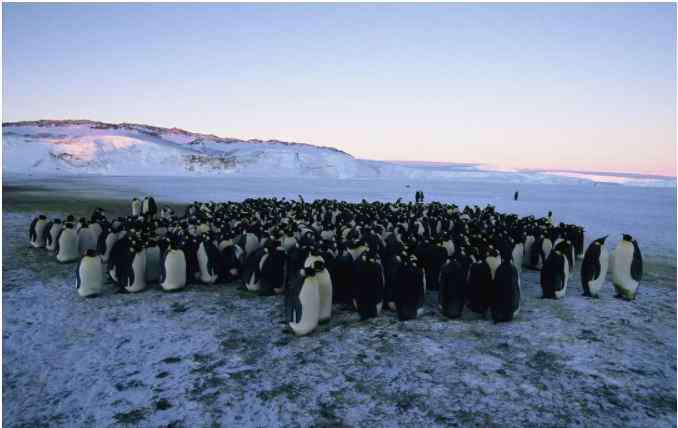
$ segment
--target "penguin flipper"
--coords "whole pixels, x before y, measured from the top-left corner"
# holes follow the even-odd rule
[[[76,280],[76,289],[79,289],[81,285],[81,279],[79,270],[83,259],[81,258],[78,262],[75,272]]]

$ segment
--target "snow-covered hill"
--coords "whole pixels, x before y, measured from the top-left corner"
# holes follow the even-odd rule
[[[367,163],[337,149],[282,141],[240,140],[190,132],[174,128],[170,129],[134,124],[111,124],[89,121],[35,121],[3,124],[4,170],[11,173],[89,174],[112,175],[199,175],[228,174],[266,176],[325,176],[341,178],[378,175],[379,171]]]
[[[225,175],[271,177],[386,178],[414,180],[441,180],[528,183],[574,184],[600,182],[657,187],[675,187],[675,179],[636,177],[628,174],[617,177],[609,175],[573,174],[563,172],[504,170],[485,165],[377,161],[358,159],[345,152],[333,148],[271,140],[241,140],[191,132],[175,128],[165,128],[129,123],[113,124],[84,120],[45,120],[28,122],[3,123],[3,175],[82,175],[129,176],[219,176]]]

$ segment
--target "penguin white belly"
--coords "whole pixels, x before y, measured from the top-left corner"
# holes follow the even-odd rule
[[[560,299],[564,297],[565,297],[567,290],[569,279],[570,271],[569,267],[569,263],[567,259],[568,258],[563,255],[562,255],[564,263],[563,273],[564,281],[564,285],[562,290],[559,290],[555,291],[555,295],[556,299]]]
[[[451,257],[454,253],[455,249],[454,245],[452,241],[445,241],[444,240],[443,245],[447,252],[448,257]]]
[[[215,283],[217,279],[217,275],[214,271],[214,267],[212,265],[212,269],[209,269],[209,258],[203,243],[200,243],[197,255],[198,260],[199,264],[200,276],[200,281],[206,284],[211,284]]]
[[[286,236],[283,238],[282,245],[283,249],[287,252],[292,248],[297,245],[297,240],[293,237]]]
[[[549,255],[553,247],[553,245],[550,239],[546,238],[542,241],[542,251],[544,255],[543,257],[542,264],[545,262]]]
[[[514,318],[519,314],[520,310],[520,300],[522,299],[519,299],[518,302],[518,307],[514,310],[513,315]],[[521,287],[520,277],[518,276],[517,280],[520,296],[522,296],[522,292]]]
[[[45,247],[46,242],[45,241],[45,228],[49,222],[47,220],[43,220],[39,219],[35,224],[34,229],[36,234],[34,238],[30,242],[32,246],[37,248],[41,248]]]
[[[78,244],[79,252],[82,254],[89,250],[96,250],[97,246],[97,240],[95,236],[94,231],[88,227],[85,227],[80,229],[78,233]]]
[[[50,238],[49,242],[46,242],[46,249],[49,251],[55,251],[57,242],[56,243],[57,236],[58,238],[59,233],[63,228],[64,227],[60,224],[56,224],[51,227],[51,228],[49,232]]]
[[[326,230],[324,230],[320,233],[321,239],[326,240],[331,240],[334,236],[335,235],[334,231]]]
[[[316,279],[318,283],[319,299],[319,321],[322,322],[327,321],[331,318],[332,310],[332,281],[328,271],[326,269],[316,274]]]
[[[68,229],[63,230],[59,238],[59,250],[56,256],[57,260],[58,261],[63,263],[70,262],[77,260],[80,256],[78,248],[78,241],[74,229]]]
[[[182,289],[186,284],[186,263],[185,256],[182,250],[170,250],[166,255],[164,264],[165,274],[164,281],[160,284],[163,289],[168,291]]]
[[[78,276],[76,283],[78,294],[82,297],[94,296],[103,292],[104,268],[99,257],[95,256],[96,257],[84,257],[81,261],[78,267]]]
[[[104,262],[108,262],[110,255],[111,250],[114,244],[117,242],[118,238],[117,234],[113,233],[109,233],[105,240],[106,248],[106,249],[103,255],[102,254],[102,259]]]
[[[100,235],[103,231],[102,227],[97,223],[96,222],[91,224],[89,226],[91,230],[92,231],[96,241],[98,241]]]
[[[490,266],[492,281],[493,279],[494,281],[497,268],[501,265],[501,257],[499,256],[489,256],[491,257],[486,257],[485,262]]]
[[[524,248],[522,243],[519,243],[514,246],[512,253],[512,262],[518,273],[519,274],[520,274],[522,270],[522,266],[523,260],[522,262],[524,252]]]
[[[608,270],[608,266],[609,256],[607,249],[603,246],[601,246],[599,261],[600,267],[600,273],[597,279],[589,281],[588,285],[591,296],[597,296],[602,288],[605,281]]]
[[[125,288],[128,292],[133,293],[139,292],[145,289],[146,285],[145,279],[145,275],[146,259],[145,251],[141,251],[136,253],[132,263],[132,269],[134,273],[134,282],[131,284],[125,286]]]
[[[312,277],[307,277],[305,280],[299,295],[299,299],[302,307],[302,315],[299,323],[289,322],[289,326],[296,335],[305,335],[317,328],[319,321],[319,301],[320,297],[316,279]]]
[[[160,278],[161,272],[160,263],[161,265],[160,249],[157,245],[153,247],[149,247],[145,249],[146,265],[146,283],[157,283]]]
[[[633,259],[634,248],[632,243],[624,241],[620,241],[617,247],[614,251],[611,259],[612,265],[612,281],[616,291],[625,297],[630,299],[634,299],[638,286],[638,282],[631,277],[631,266]]]
[[[245,251],[247,255],[251,254],[259,248],[259,241],[255,234],[249,233],[248,232],[246,236],[245,247]]]

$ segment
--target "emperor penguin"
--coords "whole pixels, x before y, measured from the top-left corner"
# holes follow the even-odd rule
[[[376,317],[380,315],[383,303],[384,284],[385,286],[383,268],[378,257],[374,252],[370,250],[362,254],[355,263],[353,297],[354,306],[360,315],[361,320]]]
[[[173,291],[181,289],[185,287],[187,280],[187,274],[186,259],[183,250],[179,247],[174,239],[171,239],[169,245],[168,250],[162,255],[161,263],[160,286],[166,291]]]
[[[396,312],[400,321],[405,321],[415,319],[423,313],[425,298],[426,285],[425,274],[417,258],[414,254],[409,255],[404,252],[401,256],[401,262],[399,271],[395,280],[393,297],[395,301]]]
[[[153,238],[149,238],[146,242],[145,247],[145,254],[146,264],[145,271],[147,283],[158,283],[161,276],[161,251],[157,239]]]
[[[41,214],[33,220],[30,226],[29,235],[30,244],[36,248],[44,248],[46,244],[44,235],[45,229],[48,224],[47,216]]]
[[[445,317],[453,319],[461,317],[466,298],[465,290],[466,288],[466,272],[463,265],[455,258],[449,258],[441,269],[439,281],[439,308]]]
[[[156,215],[157,211],[157,206],[155,201],[153,197],[150,196],[146,196],[143,201],[142,203],[141,214],[144,216],[148,216],[152,218]]]
[[[138,198],[134,197],[132,200],[131,204],[131,208],[132,216],[136,217],[142,214],[142,206],[141,202]]]
[[[145,271],[146,267],[146,258],[145,245],[139,241],[132,241],[129,250],[130,254],[128,259],[129,263],[122,272],[118,272],[119,283],[124,291],[131,293],[134,293],[142,291],[146,288],[146,275]]]
[[[108,264],[109,257],[114,244],[118,241],[119,237],[118,230],[111,227],[109,227],[102,232],[99,236],[97,244],[97,251],[101,256],[103,262]]]
[[[495,323],[512,321],[519,311],[521,298],[520,277],[516,268],[510,260],[504,260],[497,269],[494,280],[494,298],[491,305],[491,311],[492,317]]]
[[[558,250],[553,250],[545,262],[541,271],[541,276],[540,281],[543,293],[542,298],[560,299],[565,296],[569,279],[569,266],[567,257]]]
[[[73,262],[79,259],[80,255],[78,247],[78,240],[73,223],[68,222],[59,233],[56,240],[56,246],[55,248],[57,261],[63,263]]]
[[[643,274],[643,264],[642,255],[639,247],[637,241],[627,234],[624,234],[613,253],[612,264],[612,282],[618,297],[628,300],[634,300],[636,296],[638,286]]]
[[[49,251],[56,251],[57,243],[57,238],[60,232],[64,227],[63,222],[59,219],[54,219],[51,223],[51,225],[48,230],[46,227],[45,243],[46,242],[45,248]]]
[[[585,253],[581,268],[581,281],[584,292],[583,296],[593,297],[597,298],[607,275],[609,256],[608,252],[604,244],[607,236],[595,240],[590,244]]]
[[[310,251],[305,263],[305,267],[312,267],[315,273],[315,277],[318,285],[319,303],[319,323],[325,323],[330,320],[332,313],[332,292],[333,294],[332,280],[323,258],[315,248]]]
[[[285,304],[286,316],[288,324],[295,335],[300,336],[307,335],[318,327],[320,310],[319,305],[320,299],[317,281],[315,277],[315,272],[313,267],[300,269],[291,282],[287,292]]]
[[[98,256],[94,250],[89,249],[80,260],[76,269],[76,288],[80,297],[93,297],[103,292],[104,274],[104,267],[99,256]]]
[[[200,282],[207,284],[212,284],[216,282],[218,278],[217,270],[217,266],[219,255],[219,251],[213,243],[212,240],[208,234],[203,234],[198,246],[197,255],[199,268]]]
[[[279,241],[275,237],[271,237],[266,241],[265,248],[266,255],[259,261],[260,283],[260,289],[259,291],[261,295],[269,295],[280,294],[284,291],[285,283],[285,253]]]
[[[489,308],[493,297],[493,282],[491,269],[487,262],[483,259],[479,259],[471,264],[469,269],[467,294],[469,299],[469,309],[473,312],[484,316]],[[470,256],[473,260],[473,255]]]
[[[84,254],[86,251],[91,249],[96,251],[98,238],[95,231],[91,228],[89,222],[82,220],[80,229],[77,231],[78,239],[78,247],[80,254]]]
[[[260,268],[262,260],[265,260],[268,256],[267,249],[263,247],[256,250],[247,256],[246,257],[242,270],[242,276],[241,278],[247,290],[260,292],[261,286]]]

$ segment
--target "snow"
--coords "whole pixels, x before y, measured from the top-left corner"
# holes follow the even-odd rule
[[[254,177],[320,177],[346,179],[369,178],[396,178],[414,180],[444,180],[497,182],[570,184],[599,182],[650,187],[677,187],[675,178],[622,175],[603,175],[549,171],[529,172],[489,165],[410,162],[389,162],[357,159],[344,152],[331,148],[278,141],[240,140],[136,124],[109,124],[87,121],[41,121],[3,124],[3,174],[62,175],[96,174],[101,175],[176,176],[226,176],[230,175]]]

